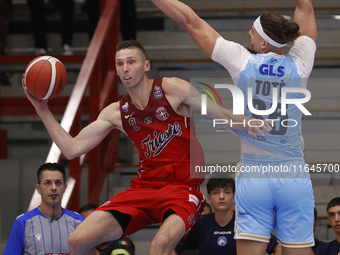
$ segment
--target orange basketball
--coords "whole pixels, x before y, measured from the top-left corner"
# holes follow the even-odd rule
[[[51,99],[57,96],[62,92],[65,87],[67,79],[67,72],[65,67],[62,62],[55,58],[51,56],[41,56],[32,60],[27,66],[25,70],[24,77],[24,81],[30,94],[39,99],[46,100]]]

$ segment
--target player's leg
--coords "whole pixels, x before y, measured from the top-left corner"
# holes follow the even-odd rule
[[[151,248],[150,255],[169,255],[185,234],[186,228],[185,224],[181,217],[173,213],[165,220],[159,229],[153,240],[151,244]]]
[[[245,255],[249,254],[258,255],[264,255],[270,239],[274,218],[274,210],[272,192],[268,178],[258,178],[257,174],[252,175],[251,173],[238,172],[236,179],[236,208],[235,235],[237,251],[237,255]],[[240,163],[238,165],[239,169],[249,167],[250,168],[254,166]]]
[[[111,240],[115,240],[121,237],[123,233],[122,227],[120,225],[113,215],[108,211],[94,211],[80,224],[70,236],[68,240],[68,244],[70,252],[70,254],[75,255],[82,254],[91,255],[96,253],[93,248],[97,245]]]
[[[309,255],[313,254],[311,253],[312,251],[310,247],[304,248],[292,248],[282,247],[282,255]]]
[[[194,190],[194,188],[179,184],[175,184],[173,185],[168,185],[161,189],[156,199],[158,203],[157,206],[158,213],[154,217],[160,217],[160,221],[162,222],[161,226],[153,240],[151,246],[151,255],[169,255],[173,251],[175,247],[183,237],[187,231],[192,228],[197,218],[199,218],[205,205],[205,197],[199,192]]]
[[[262,255],[266,254],[266,251],[268,244],[267,242],[262,242],[250,240],[241,239],[237,239],[236,242],[237,254],[240,255],[250,255],[248,254],[257,255]]]
[[[280,242],[283,247],[282,252],[283,255],[291,255],[300,254],[304,255],[311,254],[311,248],[314,244],[313,230],[314,214],[314,202],[312,186],[309,178],[282,178],[280,181],[280,188],[278,185],[277,199],[275,230],[277,236]]]

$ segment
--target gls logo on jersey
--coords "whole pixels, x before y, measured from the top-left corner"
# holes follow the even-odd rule
[[[268,76],[277,77],[284,77],[285,73],[284,72],[284,66],[278,66],[276,70],[273,68],[275,68],[274,65],[272,65],[262,64],[259,69],[260,74]]]
[[[252,55],[250,58],[249,62],[260,64],[262,65],[259,68],[260,75],[261,74],[266,76],[275,77],[284,77],[285,75],[284,70],[284,66],[278,66],[275,70],[275,66],[274,66],[277,62],[278,61],[276,58],[272,58],[270,61],[271,65],[265,64],[261,64],[264,60],[264,57],[261,57],[257,55]],[[286,77],[288,77],[288,74],[286,74]]]

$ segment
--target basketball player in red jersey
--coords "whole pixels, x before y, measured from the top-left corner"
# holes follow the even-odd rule
[[[111,104],[102,110],[97,119],[86,127],[76,136],[72,137],[62,129],[49,110],[46,101],[39,101],[26,93],[46,127],[51,137],[65,156],[69,159],[81,156],[95,147],[115,128],[120,130],[129,136],[139,151],[140,162],[137,177],[132,179],[130,188],[118,194],[89,215],[70,236],[68,242],[71,254],[95,254],[93,248],[98,244],[130,235],[148,225],[156,223],[162,223],[152,242],[150,255],[169,254],[202,213],[205,202],[203,195],[199,191],[199,187],[204,178],[190,178],[190,166],[203,164],[203,151],[194,135],[190,135],[190,107],[197,110],[201,109],[201,94],[191,85],[186,81],[176,78],[165,78],[149,79],[146,74],[150,69],[150,63],[147,59],[144,48],[136,41],[122,41],[117,45],[116,60],[116,67],[117,73],[129,93],[119,101]],[[232,111],[208,101],[207,112],[210,117],[217,119],[227,119],[239,122],[250,119],[244,116],[232,116]],[[264,134],[259,128],[249,128],[249,135]],[[195,148],[195,162],[190,162],[190,142],[191,148]],[[269,124],[265,123],[264,130],[271,131]],[[261,122],[256,120],[252,124],[257,125]]]

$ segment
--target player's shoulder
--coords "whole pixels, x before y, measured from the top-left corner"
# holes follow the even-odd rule
[[[166,86],[177,86],[179,84],[183,83],[187,83],[186,81],[180,78],[176,77],[163,77],[162,81],[162,85],[163,87]]]
[[[115,113],[120,113],[120,101],[116,101],[118,102],[114,102],[105,107],[100,113],[99,117],[102,118],[107,119],[105,118],[110,118]]]
[[[190,83],[180,78],[176,77],[163,77],[162,84],[163,91],[167,94],[182,93],[183,93],[183,90],[188,89],[190,85]]]
[[[313,56],[315,54],[317,47],[316,42],[310,37],[305,35],[301,35],[303,36],[300,36],[295,40],[293,45],[290,50],[289,49],[288,55],[296,55],[296,52],[302,51],[304,54],[306,51]]]
[[[109,109],[110,110],[115,109],[119,109],[119,107],[120,101],[115,101],[117,102],[114,102],[105,107],[104,109]]]

